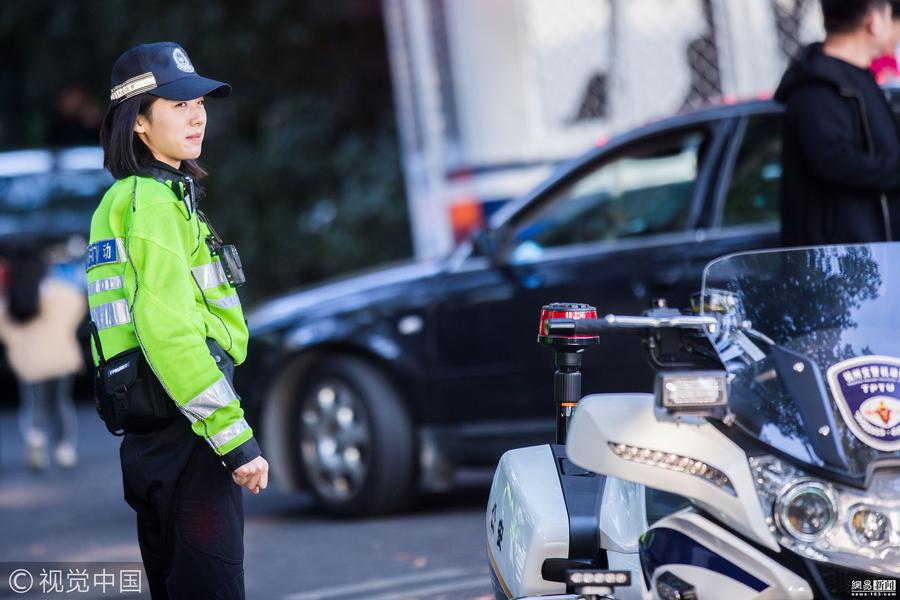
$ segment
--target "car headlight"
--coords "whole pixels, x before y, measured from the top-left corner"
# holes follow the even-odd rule
[[[874,476],[868,490],[844,487],[816,479],[783,461],[771,456],[758,456],[749,459],[757,494],[770,529],[782,546],[811,559],[879,573],[900,575],[900,504],[895,487],[896,472],[885,471]]]

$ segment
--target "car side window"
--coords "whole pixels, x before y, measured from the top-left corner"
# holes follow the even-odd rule
[[[782,168],[781,155],[783,116],[770,114],[750,117],[747,123],[728,189],[721,221],[722,227],[771,223],[777,223],[779,216],[779,191]]]
[[[609,242],[623,239],[684,230],[687,226],[703,154],[709,135],[706,130],[691,130],[640,141],[583,175],[567,186],[553,198],[515,224],[508,235],[509,258],[512,263],[525,263],[540,259],[545,249],[595,242]]]

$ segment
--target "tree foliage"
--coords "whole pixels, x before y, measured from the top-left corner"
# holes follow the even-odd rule
[[[252,299],[352,269],[408,255],[411,248],[391,104],[389,71],[379,2],[368,0],[335,0],[328,2],[277,0],[197,2],[11,0],[0,4],[0,50],[4,63],[0,75],[0,144],[5,148],[46,146],[53,138],[55,99],[63,87],[80,83],[94,102],[106,109],[111,66],[121,51],[140,43],[169,40],[183,44],[200,74],[230,82],[235,90],[229,99],[208,102],[209,121],[202,163],[210,171],[204,208],[225,238],[238,244],[248,273],[248,294]]]

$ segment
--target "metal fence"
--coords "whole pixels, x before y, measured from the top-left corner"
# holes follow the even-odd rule
[[[777,49],[767,73],[759,80],[756,91],[773,88],[788,59],[804,44],[822,36],[819,0],[569,0],[560,3],[543,0],[493,0],[489,4],[476,0],[385,0],[395,55],[395,74],[399,86],[421,96],[424,78],[433,77],[434,106],[439,109],[442,132],[451,143],[466,134],[461,96],[469,93],[466,70],[491,70],[493,61],[501,79],[510,79],[505,71],[516,71],[516,83],[533,97],[525,103],[529,118],[539,118],[550,128],[565,128],[605,120],[628,125],[628,114],[640,119],[741,93],[733,84],[733,72],[756,51],[772,45]],[[507,49],[478,56],[479,65],[464,64],[455,55],[488,27],[495,27]],[[429,103],[410,98],[409,117],[416,120],[412,141],[421,149],[427,116],[419,113]],[[734,31],[750,27],[755,38],[744,47],[735,46]],[[415,36],[423,37],[425,56],[415,57]],[[409,69],[418,61],[426,65],[426,70]],[[734,22],[749,18],[754,22]]]
[[[819,0],[771,0],[772,9],[774,12],[780,49],[784,57],[791,57],[795,55],[801,46],[817,39],[821,39],[824,34],[822,27],[822,20]]]

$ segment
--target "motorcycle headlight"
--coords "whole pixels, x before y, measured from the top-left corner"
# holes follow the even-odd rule
[[[897,497],[896,472],[875,473],[868,490],[845,487],[816,479],[785,462],[771,456],[757,456],[749,459],[757,494],[770,529],[782,546],[811,559],[877,573],[900,575],[900,502]]]
[[[889,540],[892,532],[890,520],[887,514],[863,506],[850,508],[849,532],[855,542],[863,546],[877,547]]]
[[[833,494],[826,486],[814,481],[801,479],[790,484],[788,488],[783,492],[776,502],[775,511],[780,526],[788,534],[801,541],[812,542],[822,537],[835,524],[837,509]]]

